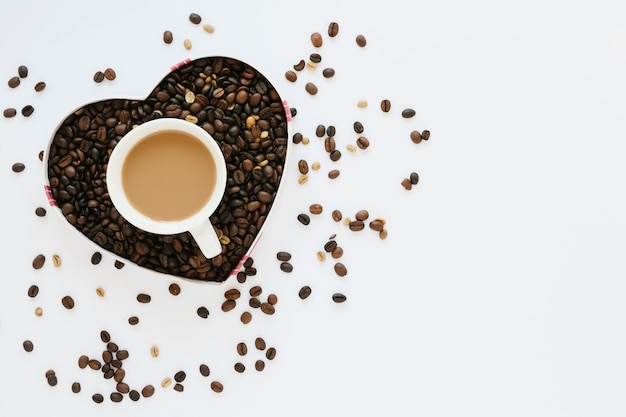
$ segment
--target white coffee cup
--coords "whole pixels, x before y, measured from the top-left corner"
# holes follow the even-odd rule
[[[107,187],[110,198],[120,214],[133,225],[147,232],[164,235],[190,232],[203,254],[210,259],[221,253],[222,246],[209,219],[221,201],[226,187],[227,171],[224,158],[219,146],[209,133],[197,125],[181,119],[169,118],[161,118],[143,123],[130,130],[115,147],[110,156],[106,172]],[[201,206],[179,218],[160,217],[152,213],[152,209],[164,211],[166,206],[176,209],[186,210],[182,201],[188,196],[195,197],[185,191],[181,197],[182,187],[168,186],[161,187],[157,181],[152,181],[150,175],[155,174],[155,178],[165,176],[175,179],[182,169],[186,174],[179,184],[183,185],[187,180],[201,181],[189,193],[201,192],[194,203]],[[200,157],[204,157],[207,149],[214,164],[214,182],[209,184],[208,169],[202,169],[202,176],[196,177],[192,168],[202,166]],[[174,148],[160,148],[170,150],[167,160],[162,158],[163,151],[155,157],[148,147],[149,142],[158,140],[167,147],[172,143],[182,144]],[[183,143],[192,136],[206,146],[189,157],[192,147],[183,154]],[[139,165],[133,161],[141,157],[145,160],[154,157],[154,166]],[[145,187],[135,183],[146,173]],[[202,181],[213,191],[209,194],[205,192]],[[185,158],[195,160],[194,164],[185,164]],[[137,200],[140,193],[142,199]],[[162,204],[156,201],[167,202]]]

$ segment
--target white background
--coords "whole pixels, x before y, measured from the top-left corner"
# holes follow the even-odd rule
[[[53,411],[55,415],[224,416],[264,415],[527,416],[623,416],[626,365],[624,327],[626,201],[623,197],[626,77],[626,31],[619,1],[463,1],[403,2],[318,1],[312,2],[119,1],[94,2],[21,0],[0,5],[0,108],[17,107],[15,119],[0,119],[0,173],[2,229],[0,315],[0,415],[31,416]],[[253,255],[259,274],[240,286],[234,279],[220,286],[181,281],[127,264],[119,271],[108,253],[97,267],[89,262],[94,250],[46,204],[39,151],[45,148],[55,127],[69,112],[85,103],[112,97],[145,97],[176,61],[210,55],[228,55],[244,60],[265,74],[298,113],[291,128],[311,138],[310,145],[293,145],[274,212]],[[126,380],[134,389],[150,383],[158,387],[153,398],[95,405],[90,396],[97,391],[108,397],[114,386],[93,371],[79,369],[75,362],[80,354],[99,356],[103,348],[98,332],[106,328],[118,344],[130,351]],[[247,327],[238,318],[248,299],[227,315],[219,309],[225,289],[258,285],[280,297],[274,317],[256,311]],[[314,131],[316,124],[335,124],[340,150],[356,139],[351,123],[361,121],[372,146],[331,163]],[[382,241],[369,229],[355,234],[329,218],[334,208],[351,217],[360,208],[387,220],[388,240]],[[334,232],[344,250],[348,276],[336,277],[329,260],[320,264],[314,255]],[[295,85],[285,81],[284,72],[314,51],[324,58],[316,73],[302,72]],[[254,370],[254,361],[263,355],[252,347],[258,335],[279,352],[262,373]],[[297,159],[323,164],[306,185],[298,185]],[[188,372],[184,392],[160,388],[160,381],[180,370]],[[325,211],[304,228],[295,218],[312,203],[322,203]],[[292,252],[293,274],[281,272],[275,255],[280,249]],[[23,63],[31,72],[16,90],[5,84]],[[92,74],[111,66],[118,72],[114,82],[93,83]],[[193,11],[217,29],[209,35],[186,19]],[[430,129],[431,139],[416,146],[407,137],[411,130]],[[412,170],[420,173],[420,185],[407,192],[399,184]],[[324,45],[316,51],[308,38],[316,30],[324,35]],[[296,297],[301,285],[311,285],[314,294],[305,302]],[[30,263],[40,252],[48,259],[43,269],[34,271]],[[321,91],[313,98],[303,91],[307,79],[315,82]],[[49,388],[43,373],[54,368],[60,384]],[[339,22],[340,34],[331,40],[325,34],[330,21]],[[73,295],[77,307],[68,312],[59,301],[66,294]],[[251,351],[241,359],[234,350],[238,341],[246,341]],[[173,298],[166,288],[174,280],[182,285],[182,295]],[[345,293],[349,301],[338,306],[329,299],[335,291]],[[212,314],[204,321],[194,313],[199,305],[206,305]],[[383,97],[392,101],[392,111],[384,115],[378,105]],[[213,379],[223,382],[225,391],[217,395],[208,386]],[[353,40],[359,32],[367,36],[368,46],[359,49]],[[403,119],[399,112],[408,106],[418,111],[414,119]],[[135,302],[139,291],[153,295],[150,305]],[[25,293],[30,284],[40,285],[40,294],[32,300]],[[211,377],[203,378],[197,370],[200,362],[211,366]],[[18,114],[26,103],[36,107],[30,119]],[[172,29],[175,43],[165,46],[161,33]],[[331,81],[320,76],[326,65],[338,73]],[[24,162],[27,170],[17,175],[10,170],[14,162]],[[331,182],[325,174],[336,166],[343,174]],[[27,339],[34,341],[35,351],[26,354],[21,345]],[[39,94],[31,88],[41,79],[49,86]],[[74,395],[69,387],[73,381],[81,381],[82,392]],[[248,367],[242,375],[232,369],[238,359]],[[53,268],[51,255],[60,254],[63,266]],[[135,314],[142,320],[133,328],[125,320]],[[37,206],[49,208],[43,219],[34,215]],[[162,355],[154,360],[148,351],[157,344]],[[194,43],[189,52],[181,44],[185,37]],[[107,290],[104,299],[94,294],[98,286]],[[366,109],[356,108],[362,98],[370,103]],[[34,316],[36,306],[43,307],[43,318]]]

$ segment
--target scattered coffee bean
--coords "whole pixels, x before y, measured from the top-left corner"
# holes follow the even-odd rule
[[[360,221],[362,221],[366,220],[369,216],[369,212],[366,210],[360,210],[355,214],[355,218]]]
[[[415,110],[411,108],[407,108],[402,111],[401,114],[403,118],[411,118],[415,116],[416,112]]]
[[[357,103],[357,107],[360,108],[364,108],[368,106],[368,104],[367,100],[359,100]]]
[[[211,382],[210,386],[213,391],[217,393],[221,393],[223,390],[223,384],[217,381],[212,381],[214,382]]]
[[[34,107],[31,105],[27,105],[22,108],[21,113],[24,117],[29,117],[33,114],[34,110]]]
[[[18,74],[20,78],[26,78],[28,75],[28,70],[27,66],[23,65],[20,65],[18,68]]]
[[[190,50],[192,47],[192,43],[190,39],[184,39],[183,44],[183,45],[186,50]]]
[[[102,259],[102,254],[99,252],[94,252],[91,257],[91,263],[94,265],[96,265],[100,263]]]
[[[240,271],[236,274],[236,278],[239,283],[245,283],[247,279],[247,276],[244,271]]]
[[[15,88],[20,85],[21,82],[19,77],[18,76],[14,76],[8,80],[8,86],[11,88]]]
[[[334,179],[338,178],[340,174],[340,170],[334,169],[328,172],[328,178],[333,179]]]
[[[334,137],[336,134],[336,127],[333,125],[329,125],[326,129],[326,135],[330,137]]]
[[[323,206],[321,204],[317,203],[312,203],[309,208],[309,212],[312,214],[317,215],[321,214],[323,210]]]
[[[112,402],[116,402],[117,403],[122,401],[123,399],[123,397],[121,393],[117,392],[114,392],[110,394],[110,398]]]
[[[17,110],[14,108],[5,108],[3,112],[3,116],[6,118],[11,118],[17,115]]]
[[[160,351],[158,347],[159,346],[154,345],[150,348],[150,353],[153,358],[159,357]]]
[[[425,130],[423,131],[422,132],[422,139],[427,141],[427,139],[428,141],[430,136],[430,132],[429,130]]]
[[[261,304],[261,302],[258,298],[254,297],[252,297],[249,301],[249,306],[253,308],[260,308]]]
[[[347,298],[344,294],[340,293],[334,293],[332,296],[332,300],[336,303],[342,303],[346,301],[347,299]]]
[[[277,251],[276,258],[280,261],[288,261],[290,260],[292,256],[291,253],[290,253],[286,251],[279,251],[278,253]]]
[[[266,355],[265,355],[268,360],[272,360],[275,358],[276,354],[276,350],[274,347],[270,347],[266,352]]]
[[[380,104],[381,110],[384,112],[389,112],[391,108],[391,104],[390,100],[386,99],[383,99]]]
[[[355,221],[351,221],[348,225],[350,230],[353,231],[360,231],[364,229],[365,225],[363,221],[359,220],[353,220]]]
[[[132,316],[128,318],[128,323],[133,326],[138,324],[139,322],[139,318],[136,316]]]
[[[52,257],[53,266],[57,268],[61,266],[62,262],[62,261],[59,255],[55,254]]]
[[[317,86],[313,83],[312,82],[308,82],[305,86],[305,90],[311,95],[315,95],[317,94],[318,90]]]
[[[214,33],[215,29],[215,27],[211,24],[204,24],[202,27],[204,31],[206,31],[208,33]]]
[[[78,365],[80,369],[83,369],[87,367],[89,360],[89,358],[85,355],[81,355],[78,360]]]
[[[101,368],[101,363],[99,360],[95,359],[90,359],[88,362],[89,369],[90,368],[94,370],[100,370]]]
[[[43,315],[43,311],[41,307],[37,307],[35,310],[35,314],[37,317],[41,317]]]
[[[326,256],[325,252],[321,251],[318,251],[316,254],[318,260],[321,262],[325,261],[326,257]]]
[[[183,370],[179,371],[174,375],[174,380],[179,383],[184,381],[186,377],[186,374]]]
[[[96,293],[98,297],[103,298],[105,295],[105,290],[103,288],[99,287],[97,288],[96,289]]]
[[[169,44],[171,44],[173,41],[173,34],[171,31],[167,30],[163,32],[163,39],[164,43]]]
[[[313,171],[317,171],[318,170],[321,168],[321,164],[320,163],[316,161],[311,164],[311,168]]]
[[[347,273],[347,269],[343,263],[339,262],[338,262],[334,265],[334,269],[336,273],[336,274],[342,277],[346,275]]]
[[[298,161],[298,168],[300,173],[304,175],[305,175],[309,172],[309,168],[308,164],[306,160],[301,159],[301,160]]]
[[[250,296],[255,297],[257,297],[261,295],[262,293],[262,289],[261,287],[257,285],[250,288],[249,291]]]
[[[357,45],[360,47],[365,47],[367,42],[365,36],[363,35],[358,35],[355,40],[356,40]]]
[[[245,365],[240,362],[236,362],[234,366],[235,371],[239,373],[243,373],[245,370]]]
[[[336,142],[334,138],[335,137],[327,137],[324,141],[324,147],[325,151],[330,153],[336,149]]]
[[[369,140],[365,137],[364,136],[360,136],[356,141],[357,147],[363,150],[364,150],[368,148],[370,144]]]
[[[140,393],[137,391],[133,389],[134,390],[130,390],[129,394],[129,398],[133,401],[138,401],[140,398]]]
[[[315,32],[311,34],[311,41],[314,47],[318,48],[322,46],[323,42],[322,36],[319,32]]]
[[[243,342],[241,342],[237,344],[237,353],[241,356],[245,356],[247,353],[247,345]]]
[[[379,220],[372,220],[369,224],[370,229],[380,232],[384,227],[384,223]]]
[[[105,76],[103,72],[101,71],[96,71],[94,74],[93,78],[94,82],[99,83],[101,83],[105,78]]]
[[[324,245],[324,248],[325,252],[329,253],[333,251],[337,246],[337,242],[335,240],[331,239]]]
[[[316,64],[321,62],[322,60],[322,56],[318,53],[312,53],[309,58],[311,62],[316,63]]]
[[[306,64],[304,60],[302,58],[298,63],[293,65],[293,67],[295,71],[300,71],[304,69]]]
[[[71,386],[71,389],[73,393],[79,393],[81,390],[81,384],[78,382],[73,382]]]
[[[299,298],[303,299],[303,300],[307,298],[311,295],[312,289],[308,286],[305,285],[300,289],[298,294]]]
[[[172,381],[173,380],[169,377],[165,377],[161,382],[161,386],[162,388],[166,388],[171,385]]]
[[[309,225],[310,221],[310,217],[306,214],[304,213],[302,213],[297,216],[298,221],[304,225]]]
[[[227,312],[233,310],[236,306],[236,301],[234,300],[227,300],[225,301],[224,301],[221,307],[222,311]]]
[[[311,61],[308,61],[306,64],[306,68],[311,71],[312,71],[316,70],[317,66],[317,64]]]
[[[114,265],[115,268],[119,270],[120,269],[121,269],[125,266],[124,262],[117,260],[115,260]]]
[[[412,185],[414,185],[418,184],[419,180],[419,175],[415,172],[411,172],[409,178],[410,181]]]
[[[12,166],[12,171],[16,173],[19,173],[25,170],[25,164],[21,163],[14,163]]]
[[[315,132],[316,136],[320,138],[323,137],[326,132],[326,128],[323,124],[319,124],[316,126],[316,130]]]
[[[92,395],[92,400],[96,403],[102,403],[104,400],[104,398],[102,394],[96,393]]]
[[[356,133],[359,134],[363,133],[364,129],[364,127],[362,123],[358,121],[357,121],[353,123],[353,128]]]
[[[339,26],[337,22],[331,22],[328,27],[328,36],[330,37],[334,37],[338,35],[339,31]]]
[[[413,143],[418,144],[422,141],[422,136],[420,132],[416,130],[415,130],[410,133],[410,138]]]
[[[205,364],[201,364],[199,367],[199,371],[202,376],[207,377],[210,375],[210,370],[209,366]]]
[[[29,297],[33,298],[37,296],[39,292],[39,287],[36,285],[31,285],[28,289],[27,293]]]
[[[260,372],[261,371],[263,371],[265,367],[265,363],[264,361],[259,359],[255,363],[255,369]]]
[[[34,269],[38,270],[42,268],[44,266],[46,258],[45,257],[43,254],[39,254],[33,259],[32,266]]]
[[[201,17],[199,14],[195,13],[191,13],[189,16],[189,21],[194,24],[198,24],[201,23],[202,18]]]
[[[255,347],[259,350],[265,350],[266,346],[266,344],[265,340],[261,337],[257,337],[255,340]]]
[[[115,79],[116,78],[116,74],[115,70],[111,68],[107,68],[104,72],[104,75],[107,80],[111,81]]]
[[[33,342],[29,340],[25,340],[23,343],[23,347],[26,352],[32,352],[34,347]]]
[[[244,324],[249,324],[252,319],[252,315],[250,312],[246,311],[242,313],[240,317],[240,321]]]
[[[37,217],[43,217],[45,216],[47,212],[45,208],[41,207],[37,207],[35,210],[35,213]]]
[[[239,290],[235,288],[234,288],[226,291],[225,290],[224,297],[228,300],[234,300],[239,299],[241,294]]]
[[[147,385],[142,389],[141,393],[143,397],[148,398],[152,396],[154,394],[155,390],[154,386],[152,385]]]
[[[331,255],[334,259],[336,259],[340,258],[343,254],[343,249],[339,246],[336,247],[336,248],[332,250]]]
[[[44,90],[46,87],[46,83],[42,81],[35,83],[34,89],[36,92],[40,92]]]
[[[272,305],[276,305],[278,301],[277,295],[275,294],[269,294],[268,297],[267,302]]]
[[[341,157],[342,154],[341,153],[339,150],[335,149],[336,150],[331,151],[329,155],[329,158],[334,162],[338,161]]]
[[[175,296],[179,295],[181,291],[181,287],[176,283],[171,283],[168,288],[170,294]]]
[[[151,297],[149,294],[141,293],[139,294],[138,294],[136,298],[139,303],[150,303],[151,299]]]
[[[202,318],[205,319],[209,316],[209,311],[206,307],[202,306],[197,309],[197,315]]]
[[[341,211],[337,209],[336,209],[331,212],[332,219],[336,222],[337,222],[341,221],[343,216]]]
[[[260,308],[262,312],[268,315],[273,315],[275,312],[275,307],[272,305],[266,302],[264,303],[262,303]]]
[[[411,190],[412,188],[412,184],[409,178],[404,178],[401,183],[402,186],[407,190]]]
[[[291,263],[287,262],[281,262],[280,267],[280,269],[284,272],[289,273],[293,271],[293,267]]]
[[[290,71],[285,72],[285,77],[288,81],[293,82],[297,81],[297,75],[294,71],[288,70]]]
[[[332,78],[335,74],[335,70],[332,68],[328,67],[328,68],[323,69],[322,73],[323,77],[328,78]]]

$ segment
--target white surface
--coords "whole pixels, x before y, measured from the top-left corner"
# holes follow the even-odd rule
[[[624,353],[625,200],[623,196],[626,35],[620,1],[531,1],[520,3],[489,1],[417,2],[407,11],[401,2],[183,2],[110,0],[104,3],[24,1],[2,2],[0,9],[0,108],[35,105],[31,118],[0,119],[0,175],[3,239],[0,308],[0,414],[27,416],[47,412],[80,415],[259,415],[530,416],[623,416],[626,363]],[[238,322],[242,306],[226,315],[220,309],[223,291],[238,284],[230,281],[221,287],[182,282],[182,295],[172,298],[167,289],[171,279],[129,265],[118,271],[108,255],[97,268],[90,264],[91,249],[50,210],[44,219],[34,216],[36,206],[46,206],[39,153],[62,117],[85,102],[120,96],[143,97],[179,60],[222,53],[247,61],[268,76],[298,114],[293,127],[311,138],[311,144],[292,147],[282,194],[253,258],[260,273],[241,288],[257,284],[280,297],[274,317],[257,314],[247,327]],[[155,384],[157,391],[153,398],[96,405],[89,399],[93,392],[111,393],[113,386],[96,373],[76,367],[77,356],[101,354],[100,329],[105,329],[132,355],[125,363],[129,385]],[[362,120],[372,147],[330,163],[313,131],[317,123],[335,124],[341,149],[356,138],[351,123]],[[284,72],[314,51],[308,38],[314,30],[324,34],[331,20],[339,21],[340,35],[322,46],[323,64],[316,74],[303,72],[295,86],[284,80]],[[336,207],[351,216],[362,207],[387,220],[389,238],[382,242],[369,229],[354,235],[332,221],[329,214]],[[331,262],[319,263],[314,256],[331,233],[337,233],[349,272],[345,279],[335,276]],[[254,338],[259,335],[279,351],[261,373],[254,371]],[[302,158],[323,163],[305,186],[298,186],[295,161]],[[183,394],[159,387],[160,380],[182,369],[188,372]],[[295,218],[313,202],[322,203],[326,210],[305,229]],[[236,342],[247,341],[246,372],[238,375],[233,369]],[[30,74],[15,91],[5,85],[21,63],[29,66]],[[275,255],[281,249],[293,253],[294,273],[280,272]],[[197,12],[217,29],[211,36],[187,21],[190,12]],[[118,72],[116,81],[94,84],[92,74],[111,66]],[[431,129],[431,140],[415,146],[407,137],[412,129]],[[420,173],[420,184],[408,193],[399,184],[412,170]],[[306,79],[315,79],[321,91],[314,98],[303,92]],[[40,252],[49,258],[43,270],[33,271],[30,261]],[[78,304],[72,312],[61,308],[60,297],[70,293]],[[308,283],[314,294],[305,303],[297,298],[298,289]],[[218,396],[208,388],[211,379],[223,381],[226,390]],[[349,301],[337,306],[329,300],[334,291],[345,292]],[[319,72],[327,64],[337,70],[334,80],[324,80]],[[52,367],[60,383],[51,389],[43,376]],[[417,117],[404,121],[398,112],[407,106],[416,109]],[[153,295],[150,305],[138,304],[134,298],[139,291]],[[383,97],[392,100],[392,112],[383,114],[377,105]],[[368,38],[367,48],[357,49],[353,38],[360,32]],[[35,282],[42,289],[36,299],[27,298],[26,289]],[[212,313],[206,321],[198,318],[194,310],[204,304]],[[161,40],[165,28],[174,31],[175,43],[167,46]],[[325,177],[332,164],[343,172],[335,182]],[[206,380],[196,370],[205,361],[213,374]],[[35,351],[26,354],[21,345],[26,338],[34,341]],[[74,379],[81,382],[84,390],[76,396],[69,388]],[[31,87],[41,79],[49,86],[37,95]],[[14,161],[28,166],[20,175],[10,171]],[[64,263],[56,270],[50,260],[56,252]],[[149,348],[158,344],[162,356],[151,359]],[[126,320],[135,313],[141,324],[131,328]],[[366,110],[355,107],[360,98],[370,101]],[[182,47],[184,37],[194,42],[191,52]],[[95,296],[98,285],[106,289],[105,299]],[[41,319],[33,314],[36,305],[45,309]]]

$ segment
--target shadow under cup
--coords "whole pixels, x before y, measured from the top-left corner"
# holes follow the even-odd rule
[[[146,122],[129,131],[113,150],[107,168],[107,182],[110,198],[122,216],[135,226],[148,232],[160,234],[173,234],[189,231],[205,256],[211,258],[221,253],[221,243],[208,219],[218,206],[225,192],[227,173],[225,161],[219,146],[208,132],[196,125],[181,119],[164,118]]]

